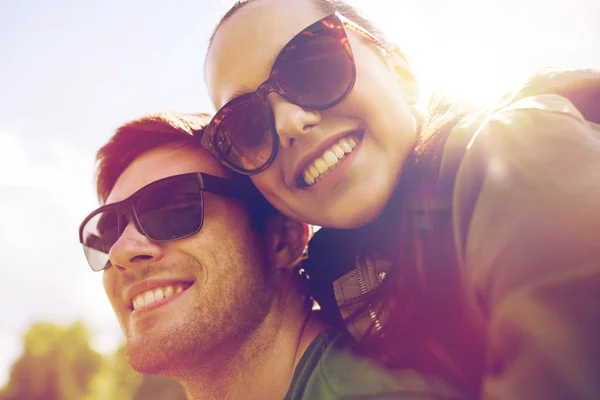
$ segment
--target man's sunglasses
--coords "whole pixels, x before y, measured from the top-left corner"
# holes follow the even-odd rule
[[[359,33],[373,42],[382,50],[383,46],[371,33],[337,13],[328,16],[309,26],[289,41],[275,60],[268,80],[261,84],[256,91],[235,98],[223,106],[212,119],[205,132],[201,142],[204,148],[221,163],[239,173],[247,175],[254,175],[266,169],[276,157],[279,147],[279,139],[274,123],[274,116],[266,101],[266,97],[273,92],[305,109],[322,110],[332,107],[344,99],[354,86],[356,75],[356,69],[353,55],[346,32],[347,28]]]
[[[111,248],[117,241],[130,221],[133,221],[138,231],[152,240],[158,242],[166,242],[186,238],[199,232],[203,226],[204,214],[203,192],[205,191],[242,200],[248,204],[261,200],[257,191],[251,183],[244,181],[233,181],[199,172],[195,172],[168,177],[151,183],[140,189],[125,200],[100,207],[85,218],[79,227],[79,239],[92,270],[97,271],[105,269],[109,264],[108,254]]]

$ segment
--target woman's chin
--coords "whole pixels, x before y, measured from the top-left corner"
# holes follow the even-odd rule
[[[349,206],[345,209],[332,210],[330,214],[323,218],[319,224],[316,220],[314,224],[325,228],[346,229],[355,229],[365,226],[374,221],[381,215],[385,207],[385,203],[379,204],[370,204],[369,207],[365,207],[357,208],[356,205],[352,206]]]

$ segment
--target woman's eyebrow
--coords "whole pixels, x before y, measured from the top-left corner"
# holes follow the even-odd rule
[[[246,94],[253,92],[254,90],[246,88],[240,88],[236,90],[235,90],[230,97],[226,100],[224,104],[226,104],[233,100],[234,99],[243,95]]]
[[[234,91],[230,97],[226,100],[224,104],[226,104],[236,98],[243,95],[256,91],[258,87],[253,89],[245,87],[240,87]],[[271,71],[281,52],[288,44],[286,44],[278,48],[268,60],[270,61],[266,64],[269,69],[269,76],[270,78]]]

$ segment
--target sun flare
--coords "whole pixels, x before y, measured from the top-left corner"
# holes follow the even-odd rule
[[[576,49],[581,41],[556,28],[568,21],[573,24],[589,25],[584,5],[593,8],[592,2],[583,1],[580,8],[567,8],[557,2],[530,0],[522,4],[516,0],[492,0],[484,2],[461,0],[450,2],[438,0],[424,0],[420,2],[394,2],[383,0],[355,0],[355,4],[382,27],[389,39],[398,45],[408,58],[421,86],[424,102],[431,92],[440,92],[448,96],[486,104],[515,89],[529,76],[538,70],[550,66],[562,68],[585,65],[590,53]],[[539,17],[542,9],[544,18]]]

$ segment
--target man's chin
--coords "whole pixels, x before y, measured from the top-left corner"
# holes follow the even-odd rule
[[[128,340],[125,350],[125,355],[130,366],[136,371],[145,374],[167,376],[176,376],[185,364],[185,357],[190,352],[186,352],[181,343],[174,343],[170,340],[152,341],[154,340]]]

